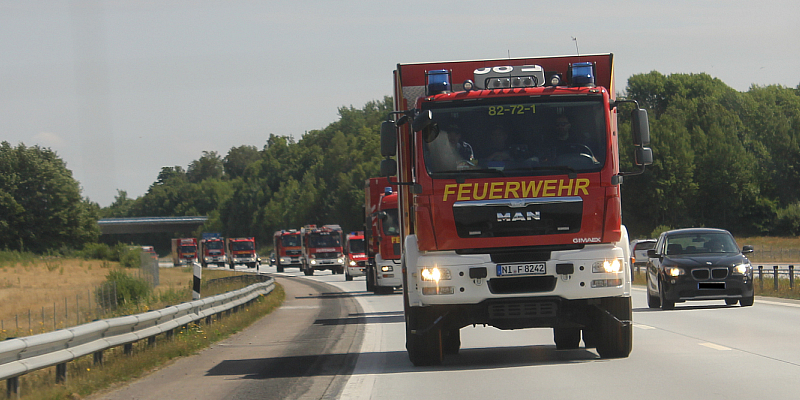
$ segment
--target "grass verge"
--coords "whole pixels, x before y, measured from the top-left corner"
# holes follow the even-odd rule
[[[173,359],[191,355],[242,330],[279,307],[285,299],[285,293],[281,285],[276,284],[275,289],[268,295],[260,297],[237,313],[215,318],[211,324],[192,324],[177,331],[171,340],[159,335],[154,346],[150,346],[146,340],[135,343],[131,354],[124,354],[122,347],[118,347],[105,351],[103,365],[94,365],[92,356],[87,356],[67,364],[67,382],[63,384],[55,384],[55,367],[48,368],[20,377],[20,385],[21,399],[42,400],[79,399],[141,377],[170,363]]]

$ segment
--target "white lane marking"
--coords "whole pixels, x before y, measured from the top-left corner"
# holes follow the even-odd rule
[[[723,351],[729,351],[733,349],[723,346],[712,343],[699,343],[699,345],[707,347],[713,349]]]
[[[766,304],[784,306],[800,308],[800,304],[788,303],[762,300],[758,299],[760,300],[756,300],[756,303],[762,304]]]
[[[656,328],[651,326],[640,324],[636,324],[635,322],[634,327],[647,330],[653,330],[658,328]]]
[[[283,310],[296,309],[318,309],[321,307],[319,306],[283,306],[279,308]]]

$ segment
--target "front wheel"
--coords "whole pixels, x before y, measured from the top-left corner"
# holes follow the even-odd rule
[[[553,328],[554,340],[557,350],[566,350],[577,349],[579,346],[581,338],[581,328]]]
[[[754,296],[748,296],[750,297],[745,297],[741,298],[739,302],[742,307],[746,307],[751,306],[754,304]]]
[[[630,297],[613,297],[602,299],[600,306],[617,318],[613,318],[604,312],[600,316],[597,322],[597,326],[599,333],[596,349],[599,355],[603,358],[621,358],[628,357],[632,349],[632,309]]]
[[[667,300],[665,290],[662,285],[660,281],[658,286],[659,290],[659,297],[661,305],[661,309],[664,310],[671,310],[675,308],[675,303],[676,302]]]
[[[350,274],[345,271],[345,280],[347,281],[351,281],[353,280],[353,276],[350,275]]]
[[[406,315],[406,346],[410,361],[416,366],[425,366],[440,365],[443,359],[442,333],[440,328],[429,326],[433,323],[434,319],[429,316],[427,310],[421,309],[417,307],[408,307]]]

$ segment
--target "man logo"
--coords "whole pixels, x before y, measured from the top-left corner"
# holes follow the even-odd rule
[[[521,212],[516,212],[512,217],[512,213],[497,213],[497,221],[500,222],[528,221],[535,220],[541,220],[540,211],[533,212],[529,211],[524,214]]]

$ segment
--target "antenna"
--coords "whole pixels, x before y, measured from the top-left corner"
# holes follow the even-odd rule
[[[580,56],[580,54],[578,46],[578,39],[575,37],[571,36],[572,39],[575,43],[577,55]]]

